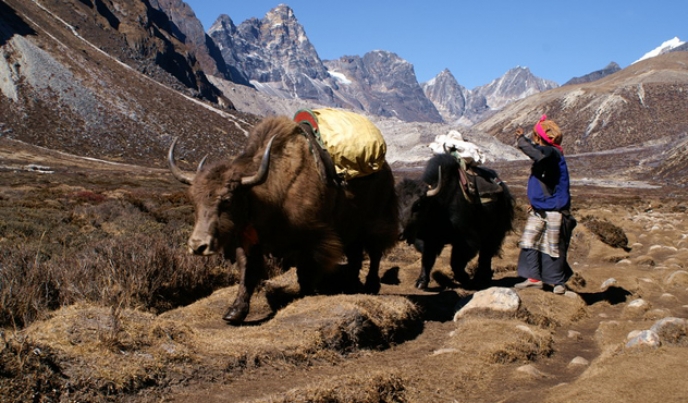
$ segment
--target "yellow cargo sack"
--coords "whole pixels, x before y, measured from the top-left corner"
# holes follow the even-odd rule
[[[362,115],[344,110],[329,108],[311,110],[316,118],[319,133],[324,147],[332,157],[338,175],[342,176],[346,181],[371,174],[381,169],[385,161],[386,151],[386,144],[381,132],[372,122]]]

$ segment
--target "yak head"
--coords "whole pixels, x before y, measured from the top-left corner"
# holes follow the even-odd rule
[[[396,190],[399,202],[399,227],[400,240],[404,240],[409,244],[415,244],[421,225],[424,221],[429,207],[433,200],[439,193],[441,189],[441,170],[438,170],[438,179],[437,184],[434,188],[421,180],[404,179],[396,185]]]
[[[238,165],[231,162],[223,162],[204,167],[205,157],[200,163],[195,173],[185,172],[178,167],[174,160],[174,151],[177,139],[171,144],[168,154],[168,160],[171,172],[180,182],[190,185],[189,194],[195,208],[195,222],[193,231],[187,243],[190,252],[197,255],[210,255],[223,251],[231,258],[231,253],[245,241],[246,231],[251,230],[248,215],[248,200],[249,192],[252,187],[265,181],[269,170],[270,153],[273,137],[268,144],[264,152],[257,172],[251,173],[244,172]]]

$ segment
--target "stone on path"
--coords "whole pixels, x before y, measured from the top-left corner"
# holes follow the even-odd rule
[[[585,366],[589,365],[589,361],[583,357],[577,356],[569,363],[569,366]]]
[[[454,317],[454,322],[463,317],[471,311],[479,311],[481,312],[490,311],[498,313],[516,313],[520,306],[521,301],[517,293],[512,288],[498,287],[491,288],[477,292],[470,297],[460,301],[457,307],[459,308]]]
[[[660,346],[661,342],[658,334],[651,330],[644,330],[636,333],[632,332],[633,335],[630,339],[626,344],[626,348],[632,348],[647,347],[656,348]],[[631,336],[631,334],[628,335]]]

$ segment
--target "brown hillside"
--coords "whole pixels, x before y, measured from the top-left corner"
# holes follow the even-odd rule
[[[657,139],[683,139],[688,133],[688,79],[688,52],[674,52],[639,62],[600,80],[586,84],[566,86],[532,96],[508,106],[492,117],[477,125],[478,129],[494,135],[510,145],[513,140],[513,131],[519,126],[530,128],[543,113],[558,122],[564,131],[564,149],[570,154],[604,151],[620,147],[634,147]]]
[[[0,135],[32,144],[79,155],[149,165],[164,164],[164,156],[173,136],[182,136],[183,157],[197,161],[207,152],[213,157],[235,153],[244,143],[247,131],[256,121],[255,116],[218,109],[217,105],[191,96],[194,92],[175,76],[164,69],[161,60],[168,60],[183,70],[182,49],[174,50],[175,39],[167,35],[156,25],[145,2],[117,2],[118,15],[108,13],[98,1],[96,6],[89,1],[54,1],[40,2],[8,0],[0,2],[0,50],[3,76],[0,100]],[[193,77],[199,72],[187,71]]]

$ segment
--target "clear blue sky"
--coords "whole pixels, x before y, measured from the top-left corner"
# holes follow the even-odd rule
[[[338,1],[280,0],[184,0],[193,10],[207,31],[220,14],[227,14],[237,25],[252,17],[262,19],[268,11],[282,3],[290,6],[322,60],[326,60],[348,55],[362,56],[372,50],[392,51],[413,65],[419,82],[427,81],[447,67],[460,84],[470,89],[490,82],[516,66],[526,66],[537,76],[562,84],[572,78],[601,69],[614,60],[623,69],[666,41],[676,37],[688,42],[688,0],[650,0],[506,1],[484,0],[479,1],[451,0],[432,1],[344,0]]]

